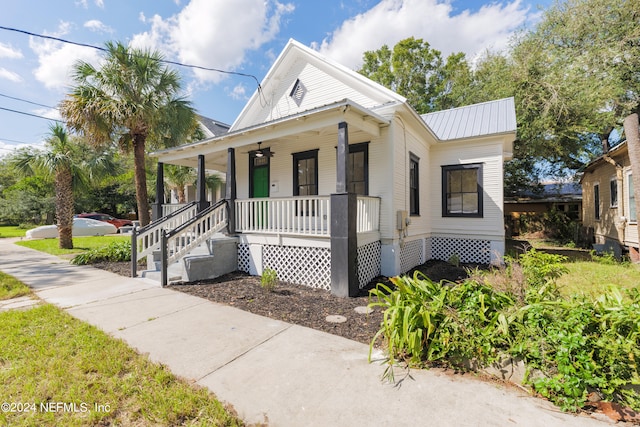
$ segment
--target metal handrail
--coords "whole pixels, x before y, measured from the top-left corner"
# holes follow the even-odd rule
[[[170,231],[162,230],[161,235],[161,282],[162,286],[166,286],[168,282],[167,270],[169,264],[174,262],[180,259],[194,248],[198,246],[213,234],[227,227],[228,211],[226,200],[222,200],[202,211],[185,223]]]
[[[137,229],[132,229],[131,246],[131,273],[132,277],[137,277],[137,264],[142,258],[151,254],[160,248],[161,235],[161,231],[173,229],[186,222],[197,214],[197,202],[191,202],[180,209],[145,226]]]

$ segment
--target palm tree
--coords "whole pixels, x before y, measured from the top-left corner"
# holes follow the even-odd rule
[[[73,77],[76,85],[60,105],[61,114],[67,121],[68,126],[86,136],[91,144],[98,146],[115,142],[124,153],[134,152],[134,177],[139,220],[142,226],[150,222],[145,162],[146,146],[148,142],[158,147],[175,145],[192,132],[197,124],[194,111],[189,102],[178,96],[180,89],[180,81],[178,73],[162,65],[162,55],[155,51],[130,48],[120,43],[107,42],[106,47],[106,59],[99,69],[85,62],[76,63]]]
[[[185,186],[194,182],[196,178],[195,171],[191,167],[176,165],[171,165],[169,164],[164,166],[164,175],[168,182],[177,188],[178,203],[182,204],[186,203]]]
[[[73,184],[74,180],[83,180],[85,176],[80,169],[78,164],[75,160],[78,152],[78,146],[71,141],[64,127],[58,123],[50,126],[51,136],[47,139],[45,151],[36,152],[25,152],[17,158],[15,164],[20,171],[27,174],[34,174],[37,170],[54,176],[56,218],[59,236],[59,248],[64,249],[73,249],[72,229],[74,210]]]
[[[215,192],[216,192],[218,188],[223,187],[225,183],[221,176],[216,173],[208,175],[207,175],[205,179],[205,184],[207,188]]]

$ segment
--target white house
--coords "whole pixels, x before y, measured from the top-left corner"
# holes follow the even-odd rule
[[[226,212],[219,221],[228,221],[228,233],[237,239],[238,269],[259,275],[266,267],[277,271],[279,279],[329,290],[339,295],[352,295],[377,275],[396,276],[432,258],[447,260],[454,254],[463,262],[489,263],[499,261],[504,253],[503,186],[503,162],[510,158],[516,133],[514,100],[510,98],[420,116],[407,103],[405,98],[291,39],[227,133],[191,144],[152,153],[160,164],[178,164],[226,172]]]

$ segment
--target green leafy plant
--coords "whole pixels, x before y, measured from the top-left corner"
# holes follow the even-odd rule
[[[262,271],[261,279],[260,284],[262,288],[269,292],[273,292],[278,284],[277,272],[271,268],[267,268]]]
[[[398,359],[413,365],[417,365],[425,361],[459,365],[471,359],[486,363],[492,361],[499,353],[490,345],[493,338],[498,341],[496,335],[505,335],[508,329],[507,320],[500,310],[506,306],[513,305],[513,300],[506,294],[497,292],[485,285],[474,281],[466,281],[460,284],[434,282],[417,271],[413,277],[396,277],[391,279],[396,289],[380,284],[371,293],[370,307],[376,306],[385,308],[381,327],[371,343],[370,352],[378,338],[383,337],[389,354],[389,366],[385,374],[388,378],[393,379],[392,367]]]
[[[79,265],[85,265],[100,262],[116,262],[131,261],[131,247],[129,242],[123,241],[116,241],[102,247],[96,248],[75,256],[71,261],[72,264]]]
[[[564,257],[531,250],[517,259],[508,259],[505,267],[484,273],[476,271],[463,283],[436,283],[417,273],[412,277],[396,277],[392,279],[393,287],[380,284],[370,294],[370,305],[384,308],[383,321],[370,346],[370,356],[375,343],[381,341],[388,352],[388,365],[383,375],[393,381],[393,368],[399,361],[411,366],[437,364],[461,368],[485,366],[505,356],[524,360],[528,372],[523,382],[564,410],[576,410],[584,406],[589,393],[595,391],[605,398],[640,411],[640,364],[640,288],[629,289],[626,296],[613,286],[595,298],[583,295],[563,298],[554,282],[566,271],[563,264]]]
[[[455,253],[451,255],[448,260],[448,263],[456,267],[459,267],[460,265],[460,256],[457,254]]]

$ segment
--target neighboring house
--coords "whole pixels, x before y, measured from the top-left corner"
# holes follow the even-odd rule
[[[267,267],[276,271],[280,280],[327,289],[339,295],[353,295],[379,274],[390,276],[401,274],[430,259],[447,260],[456,255],[461,262],[500,263],[505,249],[503,210],[503,161],[510,158],[516,133],[514,98],[504,99],[420,116],[407,103],[405,98],[291,39],[227,134],[152,154],[161,164],[180,164],[226,172],[228,227],[237,238],[238,269],[259,276]]]
[[[636,212],[630,161],[626,141],[623,141],[587,165],[580,182],[583,190],[583,226],[593,229],[594,240],[600,250],[610,248],[617,254],[622,249],[629,250],[631,258],[637,261],[639,244]]]
[[[554,210],[564,213],[570,220],[577,221],[581,221],[582,217],[582,188],[580,184],[571,182],[569,183],[556,182],[552,183],[543,184],[542,190],[539,194],[527,193],[519,197],[511,197],[505,198],[504,212],[508,235],[517,235],[520,233],[519,226],[519,219],[524,216],[532,216],[541,215]]]

